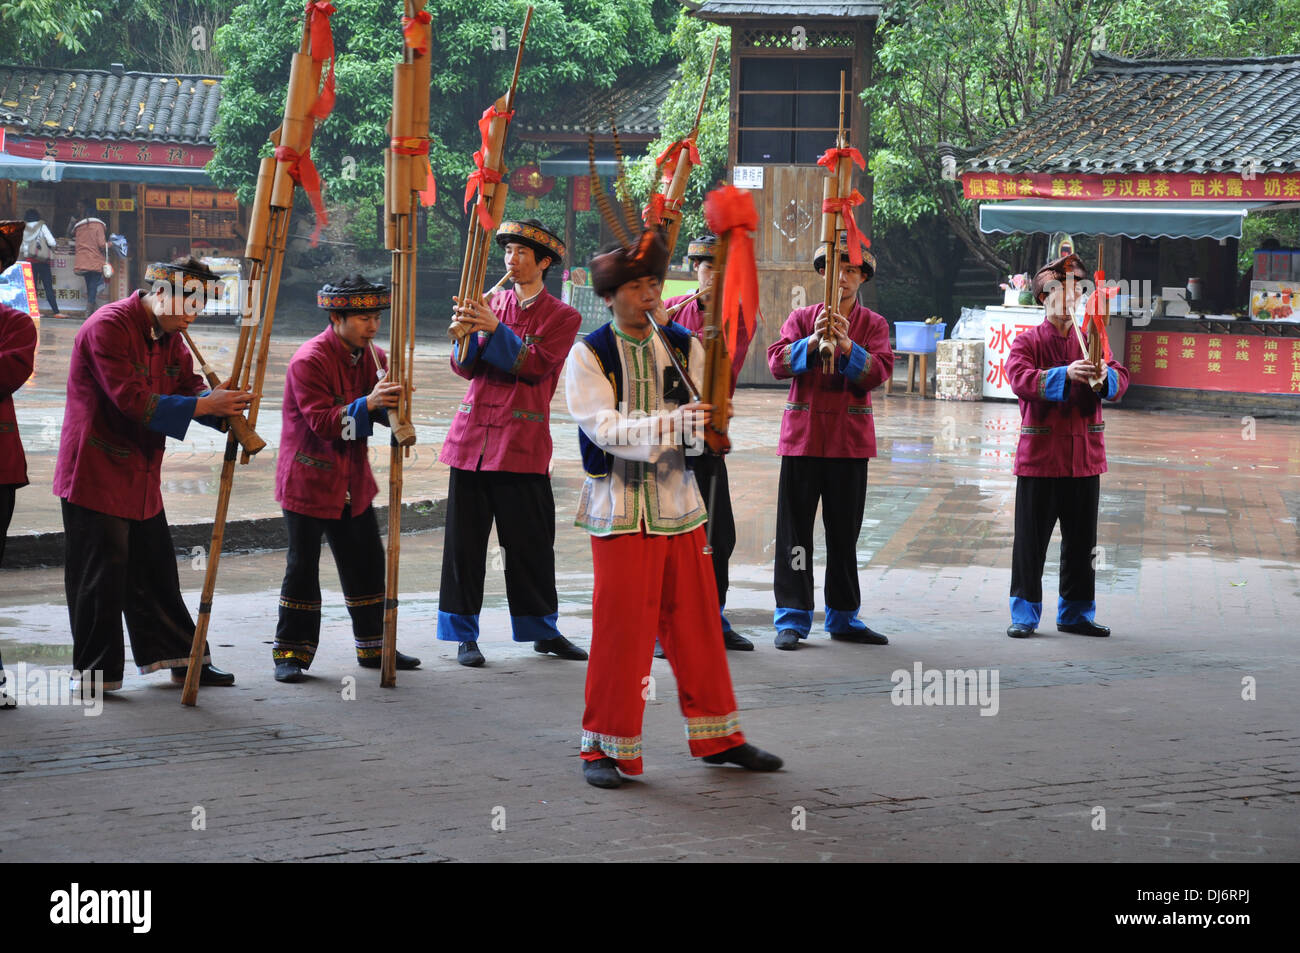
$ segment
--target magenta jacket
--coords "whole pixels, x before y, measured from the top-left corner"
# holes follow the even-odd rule
[[[835,369],[825,374],[816,353],[809,360],[808,343],[821,303],[794,310],[784,323],[780,339],[768,347],[769,366],[776,379],[792,379],[782,423],[778,451],[779,455],[839,458],[870,458],[876,456],[876,443],[870,391],[890,377],[894,363],[887,322],[882,316],[856,303],[849,315],[849,336],[854,343],[850,355],[837,354]]]
[[[17,426],[12,396],[31,376],[37,342],[36,326],[28,314],[0,304],[0,485],[24,486],[28,484],[25,456]]]
[[[1033,477],[1091,477],[1107,471],[1101,396],[1085,383],[1069,381],[1066,372],[1068,365],[1084,356],[1073,331],[1064,336],[1047,320],[1015,337],[1004,366],[1011,387],[1019,399],[1022,418],[1021,433],[1014,465],[1014,475]],[[1130,372],[1112,358],[1108,363],[1105,399],[1118,400],[1128,389]]]
[[[452,354],[451,369],[471,382],[439,455],[440,462],[459,469],[547,474],[552,453],[549,413],[558,380],[581,323],[581,314],[543,290],[528,308],[521,308],[514,290],[497,292],[488,304],[501,323],[492,335],[471,334],[463,365]]]
[[[275,498],[286,511],[323,519],[341,519],[345,504],[350,503],[352,515],[363,513],[376,496],[377,486],[367,458],[367,440],[376,421],[387,425],[387,409],[369,411],[365,402],[378,380],[378,372],[367,348],[354,353],[330,326],[298,348],[286,369],[280,444],[276,462]],[[385,352],[376,348],[386,366]]]
[[[732,358],[730,395],[734,396],[739,373],[740,373],[751,342],[750,332],[742,319],[737,330],[737,338],[736,353]],[[702,332],[704,320],[698,297],[678,312],[672,320],[694,333],[703,340]],[[678,302],[691,296],[689,293],[666,299],[663,303],[666,309],[670,308]]]
[[[78,331],[72,346],[60,446],[53,481],[53,493],[76,505],[117,517],[143,521],[162,511],[161,468],[166,435],[182,440],[193,417],[197,397],[208,392],[207,384],[194,371],[193,358],[179,334],[167,334],[153,340],[154,317],[139,292],[95,310]],[[222,421],[206,416],[198,422],[217,427]]]

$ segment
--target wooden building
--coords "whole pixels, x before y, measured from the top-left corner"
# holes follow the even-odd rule
[[[840,71],[844,71],[850,93],[845,119],[852,143],[866,154],[870,117],[858,94],[871,83],[875,25],[883,4],[868,2],[807,2],[801,0],[708,0],[692,8],[695,16],[731,28],[729,168],[749,169],[761,224],[755,243],[765,327],[759,327],[739,382],[773,384],[765,359],[766,346],[778,335],[781,324],[792,309],[821,299],[821,282],[810,265],[819,240],[824,170],[815,164],[819,155],[836,144]],[[867,200],[856,212],[862,232],[871,236],[871,178],[855,169],[854,186]],[[865,285],[863,299],[870,303],[872,286]]]

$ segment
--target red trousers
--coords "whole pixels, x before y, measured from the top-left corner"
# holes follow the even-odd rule
[[[703,526],[688,533],[668,536],[640,533],[591,538],[594,568],[593,631],[587,675],[581,752],[584,761],[612,757],[625,775],[642,774],[641,731],[655,641],[657,637],[675,674],[691,755],[701,758],[746,743],[741,731],[723,641],[715,580],[710,557],[702,552],[707,541]]]

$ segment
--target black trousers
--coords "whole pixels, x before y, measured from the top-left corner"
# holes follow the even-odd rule
[[[0,566],[3,565],[7,532],[14,512],[17,486],[13,484],[2,484],[0,488]]]
[[[52,314],[60,311],[58,305],[52,277],[52,267],[50,262],[41,262],[32,260],[31,263],[35,280],[41,287],[50,306]]]
[[[144,521],[114,517],[64,501],[60,501],[66,542],[65,591],[74,643],[73,668],[80,672],[103,671],[105,689],[121,687],[124,665],[122,618],[124,614],[135,663],[141,674],[188,664],[195,624],[181,595],[175,550],[164,511]],[[205,652],[203,662],[210,662],[210,654]]]
[[[504,576],[515,641],[541,641],[558,635],[554,618],[558,612],[554,557],[555,509],[550,480],[546,475],[490,471],[472,471],[453,467],[450,471],[444,549],[440,585],[438,638],[447,641],[475,641],[483,599],[489,537],[494,520],[503,557]]]
[[[712,560],[718,595],[719,606],[725,608],[727,591],[729,587],[729,560],[736,545],[736,532],[725,456],[707,452],[696,459],[694,466],[695,476],[708,513],[708,520],[705,526],[707,538],[712,549]]]
[[[784,608],[811,612],[814,608],[813,551],[813,529],[817,508],[820,501],[827,549],[825,596],[827,609],[856,612],[861,602],[857,562],[857,543],[864,515],[868,468],[866,459],[782,456],[779,480],[774,577],[774,592],[778,613]]]
[[[354,517],[346,506],[339,519],[323,519],[284,510],[289,539],[286,570],[281,589],[278,621],[273,651],[274,660],[293,658],[309,668],[319,645],[321,621],[321,598],[319,568],[323,536],[332,551],[351,621],[358,658],[377,658],[381,656],[386,578],[386,561],[373,505]]]
[[[1095,608],[1095,572],[1093,557],[1097,536],[1100,477],[1021,477],[1017,480],[1011,586],[1012,621],[1036,623],[1042,602],[1042,575],[1051,535],[1059,519],[1061,530],[1061,550],[1058,622],[1075,622],[1084,617],[1091,619]]]
[[[10,524],[14,508],[17,486],[10,484],[0,485],[0,567],[2,567],[4,555],[7,530]],[[3,660],[0,657],[0,686],[5,683]]]

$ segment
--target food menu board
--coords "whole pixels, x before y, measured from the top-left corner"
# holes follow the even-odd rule
[[[1129,331],[1126,356],[1132,384],[1234,392],[1300,394],[1300,338],[1252,335],[1226,335]]]

